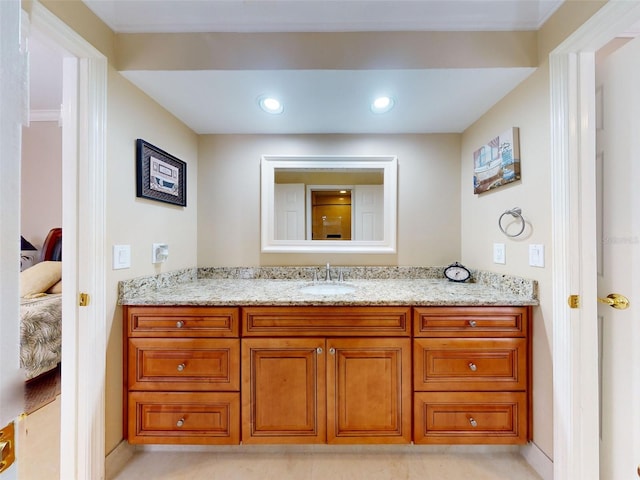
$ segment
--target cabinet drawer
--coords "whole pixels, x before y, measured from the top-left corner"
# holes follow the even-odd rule
[[[518,336],[523,337],[527,335],[529,307],[417,307],[413,309],[414,327],[414,337],[513,337]]]
[[[130,338],[128,344],[129,365],[128,384],[130,390],[205,391],[239,391],[240,375],[239,371],[240,355],[240,339],[200,339],[178,338],[173,339],[153,338]]]
[[[195,307],[183,306],[175,307],[161,306],[157,307],[139,306],[129,306],[123,311],[128,322],[128,336],[137,337],[237,337],[239,330],[238,316],[239,318],[239,308],[211,307]]]
[[[165,392],[154,393],[142,392],[129,393],[128,410],[129,415],[128,430],[128,439],[130,443],[137,444],[153,443],[158,444],[239,444],[240,420],[240,406],[239,393],[199,393]]]
[[[411,307],[247,307],[242,309],[243,336],[333,336],[409,336],[411,332]]]
[[[421,391],[504,391],[525,390],[527,386],[527,344],[525,338],[472,339],[421,339],[414,339],[414,389]]]
[[[416,393],[414,397],[414,443],[419,444],[433,443],[438,444],[521,444],[527,442],[527,398],[525,393]]]

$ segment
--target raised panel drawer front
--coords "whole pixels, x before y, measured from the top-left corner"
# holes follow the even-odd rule
[[[527,335],[529,307],[510,307],[506,306],[492,307],[416,307],[413,312],[414,320],[414,337],[523,337]]]
[[[133,338],[129,340],[129,368],[128,381],[130,390],[164,391],[238,391],[240,383],[240,343],[239,339]]]
[[[128,336],[134,337],[237,337],[239,330],[239,309],[234,307],[230,308],[225,307],[161,306],[127,306],[124,317],[128,320]]]
[[[527,442],[527,397],[525,393],[414,393],[414,443],[419,444],[522,444]]]
[[[473,338],[457,339],[419,338],[414,340],[414,389],[420,391],[524,391],[527,387],[527,343],[525,338],[499,338],[495,339]]]
[[[243,337],[256,336],[391,336],[409,336],[411,332],[411,307],[246,307],[242,309]]]
[[[239,393],[223,393],[149,392],[129,392],[129,406],[128,441],[134,444],[239,444],[240,436],[240,406]]]

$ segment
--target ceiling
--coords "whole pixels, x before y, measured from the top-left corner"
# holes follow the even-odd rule
[[[237,70],[206,69],[202,70],[125,70],[121,73],[197,133],[414,133],[461,132],[533,72],[534,68],[501,68],[331,69],[316,68],[268,70],[262,66]],[[116,33],[209,32],[340,32],[490,31],[537,30],[564,0],[220,0],[83,0],[86,5]],[[258,98],[264,94],[276,95],[284,102],[284,113],[270,116],[258,108]],[[369,107],[373,97],[380,94],[392,95],[397,103],[387,114],[373,114]]]
[[[281,32],[364,31],[459,31],[536,30],[561,4],[563,0],[83,0],[111,29],[118,33],[163,32]]]

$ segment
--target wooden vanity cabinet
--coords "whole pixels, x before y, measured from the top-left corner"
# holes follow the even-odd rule
[[[175,306],[124,306],[125,331],[124,366],[124,433],[131,444],[238,444],[240,440],[240,367],[239,308]]]
[[[414,443],[419,444],[522,444],[531,439],[531,364],[530,307],[483,307],[414,307],[414,334],[413,347],[414,369]]]
[[[248,307],[241,310],[243,323],[241,388],[242,402],[242,443],[409,443],[411,439],[411,368],[410,307]]]

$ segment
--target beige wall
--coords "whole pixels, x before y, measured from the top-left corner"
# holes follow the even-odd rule
[[[47,234],[51,228],[60,227],[62,223],[62,132],[58,122],[31,122],[29,128],[23,128],[22,135],[21,188],[21,234],[36,247],[40,249]]]
[[[198,266],[313,265],[331,263],[346,265],[444,265],[460,259],[460,134],[438,134],[432,135],[202,135],[199,143],[198,202]],[[396,255],[310,254],[261,254],[260,249],[260,157],[266,155],[348,155],[389,154],[398,156],[398,247]]]
[[[606,2],[600,1],[568,0],[537,34],[538,58],[542,60],[542,67],[462,135],[290,136],[196,136],[113,70],[109,72],[108,121],[108,204],[107,246],[122,242],[132,246],[132,269],[108,271],[107,284],[110,328],[107,357],[106,447],[109,452],[121,440],[121,309],[115,306],[118,280],[160,272],[149,260],[152,241],[169,242],[171,255],[162,272],[195,265],[208,266],[342,263],[346,264],[425,265],[445,264],[460,259],[471,267],[524,276],[539,280],[541,305],[534,313],[534,441],[547,455],[552,456],[552,422],[550,249],[549,122],[548,66],[543,62],[550,50]],[[389,153],[399,155],[398,255],[352,256],[259,254],[259,159],[262,154],[352,154]],[[184,209],[135,198],[134,143],[139,136],[188,162],[188,206]],[[479,196],[472,194],[472,150],[511,126],[520,126],[522,181]],[[115,51],[126,55],[128,36],[117,37],[80,1],[43,0],[43,4],[115,62]],[[505,210],[519,205],[531,227],[526,238],[508,239],[497,230],[497,217]],[[547,264],[544,269],[527,266],[527,247],[530,242],[545,244]],[[492,243],[501,242],[507,245],[507,265],[492,264]],[[403,44],[391,54],[402,56]],[[22,0],[28,11],[29,0]],[[444,58],[439,50],[436,58]]]
[[[198,167],[197,136],[180,122],[111,68],[108,76],[107,161],[107,212],[106,243],[108,256],[106,281],[109,331],[107,352],[106,393],[106,447],[107,453],[117,446],[122,437],[122,308],[117,306],[117,283],[121,280],[196,266],[197,202],[198,189],[197,184]],[[141,138],[166,151],[187,163],[187,207],[181,207],[136,197],[135,164],[136,138]],[[114,244],[131,244],[131,269],[111,270],[111,249]],[[165,264],[151,264],[152,245],[155,241],[169,243],[169,257]]]
[[[533,375],[534,441],[549,457],[553,457],[552,370],[551,245],[551,181],[549,173],[550,136],[549,77],[548,64],[543,64],[539,69],[466,131],[462,138],[461,192],[462,204],[462,258],[465,264],[481,269],[538,280],[540,305],[534,309],[533,339]],[[478,195],[473,194],[473,151],[510,127],[520,127],[521,180]],[[498,229],[498,219],[503,211],[520,206],[527,225],[524,234],[515,238],[508,238]],[[528,244],[543,244],[545,248],[545,268],[528,266]],[[504,243],[506,247],[506,265],[493,264],[493,243]],[[511,217],[507,216],[502,222],[507,226]]]

